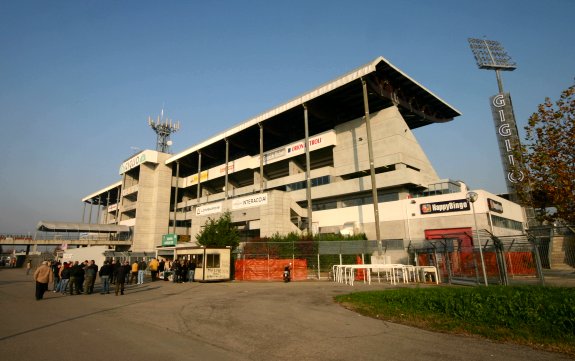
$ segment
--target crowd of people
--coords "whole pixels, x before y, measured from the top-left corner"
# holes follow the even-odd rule
[[[36,284],[36,299],[40,301],[51,283],[53,292],[65,295],[78,295],[83,294],[88,295],[94,293],[94,285],[99,276],[101,285],[100,294],[110,294],[112,288],[116,296],[125,294],[125,284],[135,284],[140,285],[144,283],[146,270],[150,272],[152,283],[161,278],[167,280],[170,274],[174,283],[194,282],[196,265],[195,261],[181,260],[167,261],[154,258],[148,262],[143,259],[131,262],[118,260],[106,260],[100,268],[94,260],[81,262],[77,261],[73,262],[45,261],[35,270],[34,277]],[[27,275],[30,270],[30,264],[27,264]]]

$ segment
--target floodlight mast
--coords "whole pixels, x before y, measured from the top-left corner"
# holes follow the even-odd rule
[[[512,71],[516,69],[516,64],[507,53],[501,44],[497,41],[482,39],[468,38],[468,41],[477,63],[478,67],[481,69],[495,70],[498,84],[499,92],[503,95],[503,86],[501,78],[500,71]]]
[[[172,120],[163,118],[163,109],[162,111],[162,117],[158,116],[157,120],[155,121],[149,117],[148,120],[148,125],[154,130],[157,135],[157,141],[156,150],[160,152],[166,153],[170,153],[170,147],[172,143],[170,139],[171,134],[179,130],[180,126],[179,120],[178,122],[172,122]]]
[[[500,71],[512,71],[516,69],[516,64],[507,53],[501,44],[497,41],[483,39],[467,38],[479,69],[495,70],[498,84],[499,93],[491,98],[491,107],[503,168],[506,173],[506,184],[510,200],[518,203],[521,201],[518,196],[517,185],[525,180],[525,177],[522,169],[521,158],[517,159],[517,150],[520,145],[517,127],[509,93],[504,93]]]

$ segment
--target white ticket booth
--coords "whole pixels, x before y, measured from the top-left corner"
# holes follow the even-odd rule
[[[219,248],[188,246],[182,247],[174,247],[174,259],[193,261],[196,265],[194,280],[201,282],[206,282],[229,281],[231,278],[231,247]]]

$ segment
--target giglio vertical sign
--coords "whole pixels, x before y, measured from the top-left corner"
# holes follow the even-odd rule
[[[503,168],[506,176],[506,181],[507,189],[509,194],[510,200],[517,202],[518,201],[516,185],[524,180],[524,175],[521,169],[520,159],[517,159],[515,151],[520,144],[518,133],[510,97],[508,92],[503,94],[498,94],[490,98],[493,118],[497,136]]]

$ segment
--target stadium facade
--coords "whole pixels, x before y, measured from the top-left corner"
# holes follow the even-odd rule
[[[209,217],[216,218],[228,210],[245,240],[307,230],[316,233],[348,233],[365,232],[369,239],[413,241],[473,228],[474,223],[496,235],[521,234],[525,221],[524,212],[519,205],[483,190],[477,190],[479,197],[473,208],[466,198],[468,190],[464,182],[440,179],[411,130],[424,126],[448,122],[460,115],[458,111],[380,56],[371,62],[313,90],[176,154],[145,150],[132,156],[120,165],[120,180],[87,196],[82,200],[90,213],[89,222],[126,226],[132,229],[132,251],[154,251],[169,234],[177,234],[181,240],[193,241]],[[91,216],[94,206],[96,217]]]

